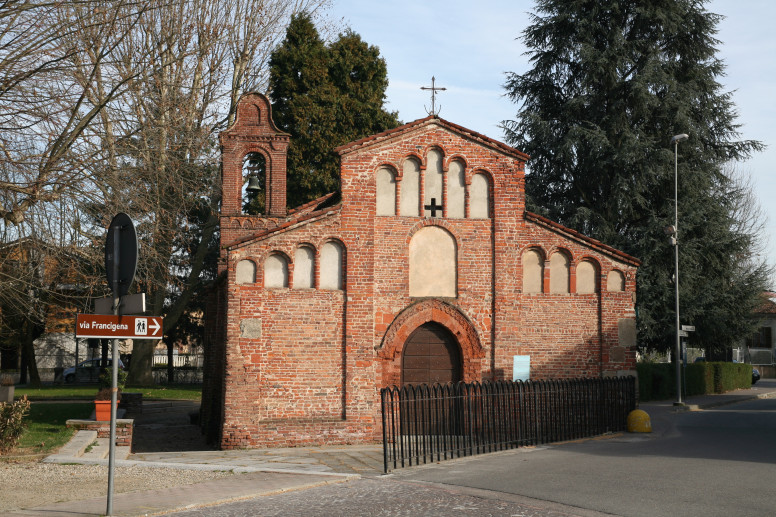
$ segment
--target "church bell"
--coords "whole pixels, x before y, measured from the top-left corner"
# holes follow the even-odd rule
[[[247,184],[246,190],[250,192],[258,192],[261,190],[261,186],[259,180],[259,178],[253,175],[249,177],[248,186]]]

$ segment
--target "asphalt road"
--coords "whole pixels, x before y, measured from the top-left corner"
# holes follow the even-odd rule
[[[776,469],[776,400],[767,398],[716,409],[675,415],[672,427],[662,436],[644,435],[624,435],[620,438],[595,440],[481,456],[463,461],[403,471],[399,476],[403,479],[421,480],[459,487],[480,488],[624,516],[758,516],[773,515],[776,508],[774,489]]]
[[[185,512],[175,515],[226,517],[256,515],[468,516],[506,515],[540,517],[571,515],[589,516],[606,514],[624,516],[764,516],[773,514],[776,503],[773,487],[776,471],[776,399],[746,402],[713,410],[673,415],[671,427],[661,435],[631,435],[509,451],[398,471],[391,475]]]

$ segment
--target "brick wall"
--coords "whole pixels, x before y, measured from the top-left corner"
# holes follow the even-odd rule
[[[77,430],[90,430],[97,431],[98,438],[110,438],[110,422],[106,421],[83,420],[75,419],[69,419],[66,423],[67,428],[73,428]],[[132,443],[134,419],[116,419],[116,446],[124,446],[131,447]]]

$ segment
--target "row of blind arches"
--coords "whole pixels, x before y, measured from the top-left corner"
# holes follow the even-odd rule
[[[428,153],[425,170],[421,171],[420,163],[414,157],[409,157],[403,161],[400,182],[393,167],[383,166],[376,171],[376,215],[381,216],[396,216],[398,202],[398,215],[403,216],[418,217],[422,213],[424,217],[436,217],[486,219],[490,217],[490,197],[491,183],[489,175],[483,172],[473,174],[470,185],[466,185],[465,166],[462,160],[456,159],[451,161],[447,171],[443,171],[443,156],[440,151],[431,149]],[[432,205],[439,206],[435,214],[427,207]],[[421,181],[423,185],[423,203],[421,203]],[[397,200],[397,181],[399,185]]]
[[[546,262],[544,252],[537,248],[529,248],[522,254],[523,284],[523,292],[528,294],[545,292],[545,268],[549,268],[549,293],[561,294],[570,292],[571,288],[570,276],[571,264],[569,256],[561,251],[554,252]],[[598,292],[599,288],[598,276],[599,265],[591,259],[584,259],[575,266],[576,279],[575,292],[582,294],[590,294]],[[621,292],[625,290],[625,276],[621,271],[614,269],[607,274],[606,281],[606,290],[610,292]]]
[[[287,255],[279,251],[273,251],[265,259],[263,265],[263,288],[281,288],[308,289],[315,288],[316,266],[319,274],[318,288],[324,290],[342,290],[344,285],[344,269],[345,247],[338,241],[327,241],[321,247],[317,256],[315,247],[310,244],[301,244],[294,250],[293,269],[293,275],[289,274],[291,262]],[[251,284],[257,282],[257,265],[252,259],[243,259],[237,263],[235,272],[237,284]]]

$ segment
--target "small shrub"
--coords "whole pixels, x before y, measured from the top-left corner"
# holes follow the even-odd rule
[[[4,374],[0,376],[0,386],[13,386],[15,385],[13,376],[6,374]]]
[[[23,418],[29,413],[30,403],[25,395],[22,398],[12,403],[0,403],[0,454],[4,454],[14,448],[17,444],[22,433],[26,426]]]
[[[105,400],[111,400],[112,396],[112,389],[109,387],[104,387],[99,390],[96,395],[94,400],[104,401]],[[117,401],[120,401],[121,397],[121,392],[120,388],[117,392]]]
[[[100,388],[95,396],[95,400],[102,401],[107,400],[111,400],[111,395],[112,391],[111,388],[107,387],[102,387],[104,388]]]
[[[112,388],[112,370],[110,367],[104,369],[100,375],[98,379],[100,388]],[[125,370],[119,369],[117,373],[117,386],[120,391],[124,388],[128,374]]]

